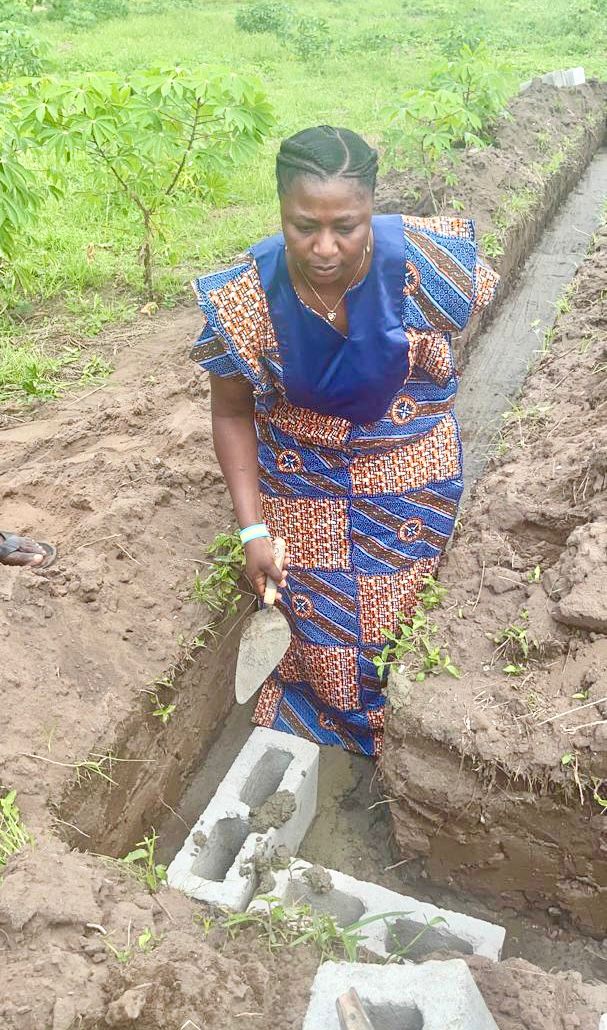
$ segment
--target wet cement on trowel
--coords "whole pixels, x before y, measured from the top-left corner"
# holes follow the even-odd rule
[[[299,857],[313,863],[386,886],[391,889],[502,924],[507,930],[504,957],[522,957],[548,970],[577,969],[585,979],[607,979],[607,944],[574,935],[557,938],[558,928],[535,923],[512,910],[494,910],[477,900],[429,886],[421,872],[394,852],[388,799],[383,797],[373,762],[337,748],[321,747],[317,816],[299,850]],[[487,330],[477,340],[462,379],[457,407],[465,447],[467,491],[482,472],[503,413],[514,400],[530,365],[556,315],[555,303],[585,256],[593,232],[600,222],[602,203],[607,191],[607,149],[598,153],[525,264],[518,283]],[[190,827],[197,820],[250,734],[255,697],[247,705],[234,705],[220,736],[182,798],[177,815]],[[162,829],[161,860],[173,857],[184,839],[184,825],[172,817]]]

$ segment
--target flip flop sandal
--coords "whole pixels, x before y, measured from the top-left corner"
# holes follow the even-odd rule
[[[41,541],[35,541],[46,553],[46,558],[39,564],[32,565],[31,560],[21,565],[11,565],[10,567],[32,568],[36,571],[48,568],[54,563],[57,557],[57,548],[49,543]],[[0,563],[2,563],[2,559],[20,550],[20,543],[24,538],[20,536],[12,533],[5,533],[0,530]],[[35,558],[35,553],[32,553],[31,558]]]

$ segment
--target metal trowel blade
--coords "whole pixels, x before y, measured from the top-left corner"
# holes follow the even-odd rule
[[[291,641],[291,630],[286,618],[274,605],[263,608],[252,615],[247,622],[242,634],[236,667],[235,686],[236,701],[240,704],[245,704],[261,686],[283,657]]]

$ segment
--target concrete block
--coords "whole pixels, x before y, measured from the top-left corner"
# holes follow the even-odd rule
[[[316,812],[319,750],[316,744],[291,735],[256,727],[167,871],[168,884],[199,900],[241,911],[246,908],[257,886],[257,875],[254,865],[255,855],[268,854],[279,844],[284,844],[291,854],[295,854]],[[255,831],[250,824],[251,809],[263,807],[279,791],[289,792],[293,796],[294,810],[282,824]]]
[[[598,1030],[607,1030],[607,1014],[604,1014],[601,1018],[599,1023],[599,1027]]]
[[[406,957],[416,960],[436,950],[454,950],[469,954],[477,954],[495,961],[499,960],[505,936],[505,928],[464,914],[442,909],[409,896],[405,896],[372,883],[358,880],[334,870],[327,870],[333,886],[315,890],[306,877],[312,865],[302,860],[295,860],[288,869],[276,873],[276,884],[271,894],[286,904],[307,904],[314,910],[331,914],[339,926],[344,927],[361,919],[389,914],[389,919],[378,918],[361,928],[364,947],[372,953],[384,959],[408,946]],[[428,928],[429,921],[438,916],[445,921]],[[253,899],[250,908],[266,905]]]
[[[559,88],[568,87],[575,87],[586,82],[584,67],[577,67],[572,69],[562,70],[558,70],[545,74],[539,78],[539,81],[552,85]],[[521,83],[519,87],[519,92],[524,92],[532,86],[533,82],[538,81],[537,79],[530,79]]]
[[[542,82],[547,83],[559,88],[570,87],[574,87],[585,83],[585,73],[583,67],[577,67],[572,69],[562,70],[556,70],[546,74],[541,77]]]
[[[336,998],[354,986],[375,1030],[499,1030],[465,962],[461,960],[429,961],[420,965],[377,965],[327,962],[320,967],[313,984],[310,1002],[302,1030],[339,1030],[339,1021],[336,1009]]]

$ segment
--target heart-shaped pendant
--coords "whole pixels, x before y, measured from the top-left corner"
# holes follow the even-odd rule
[[[334,322],[338,314],[334,311],[328,311],[327,313],[327,317],[330,322]]]

